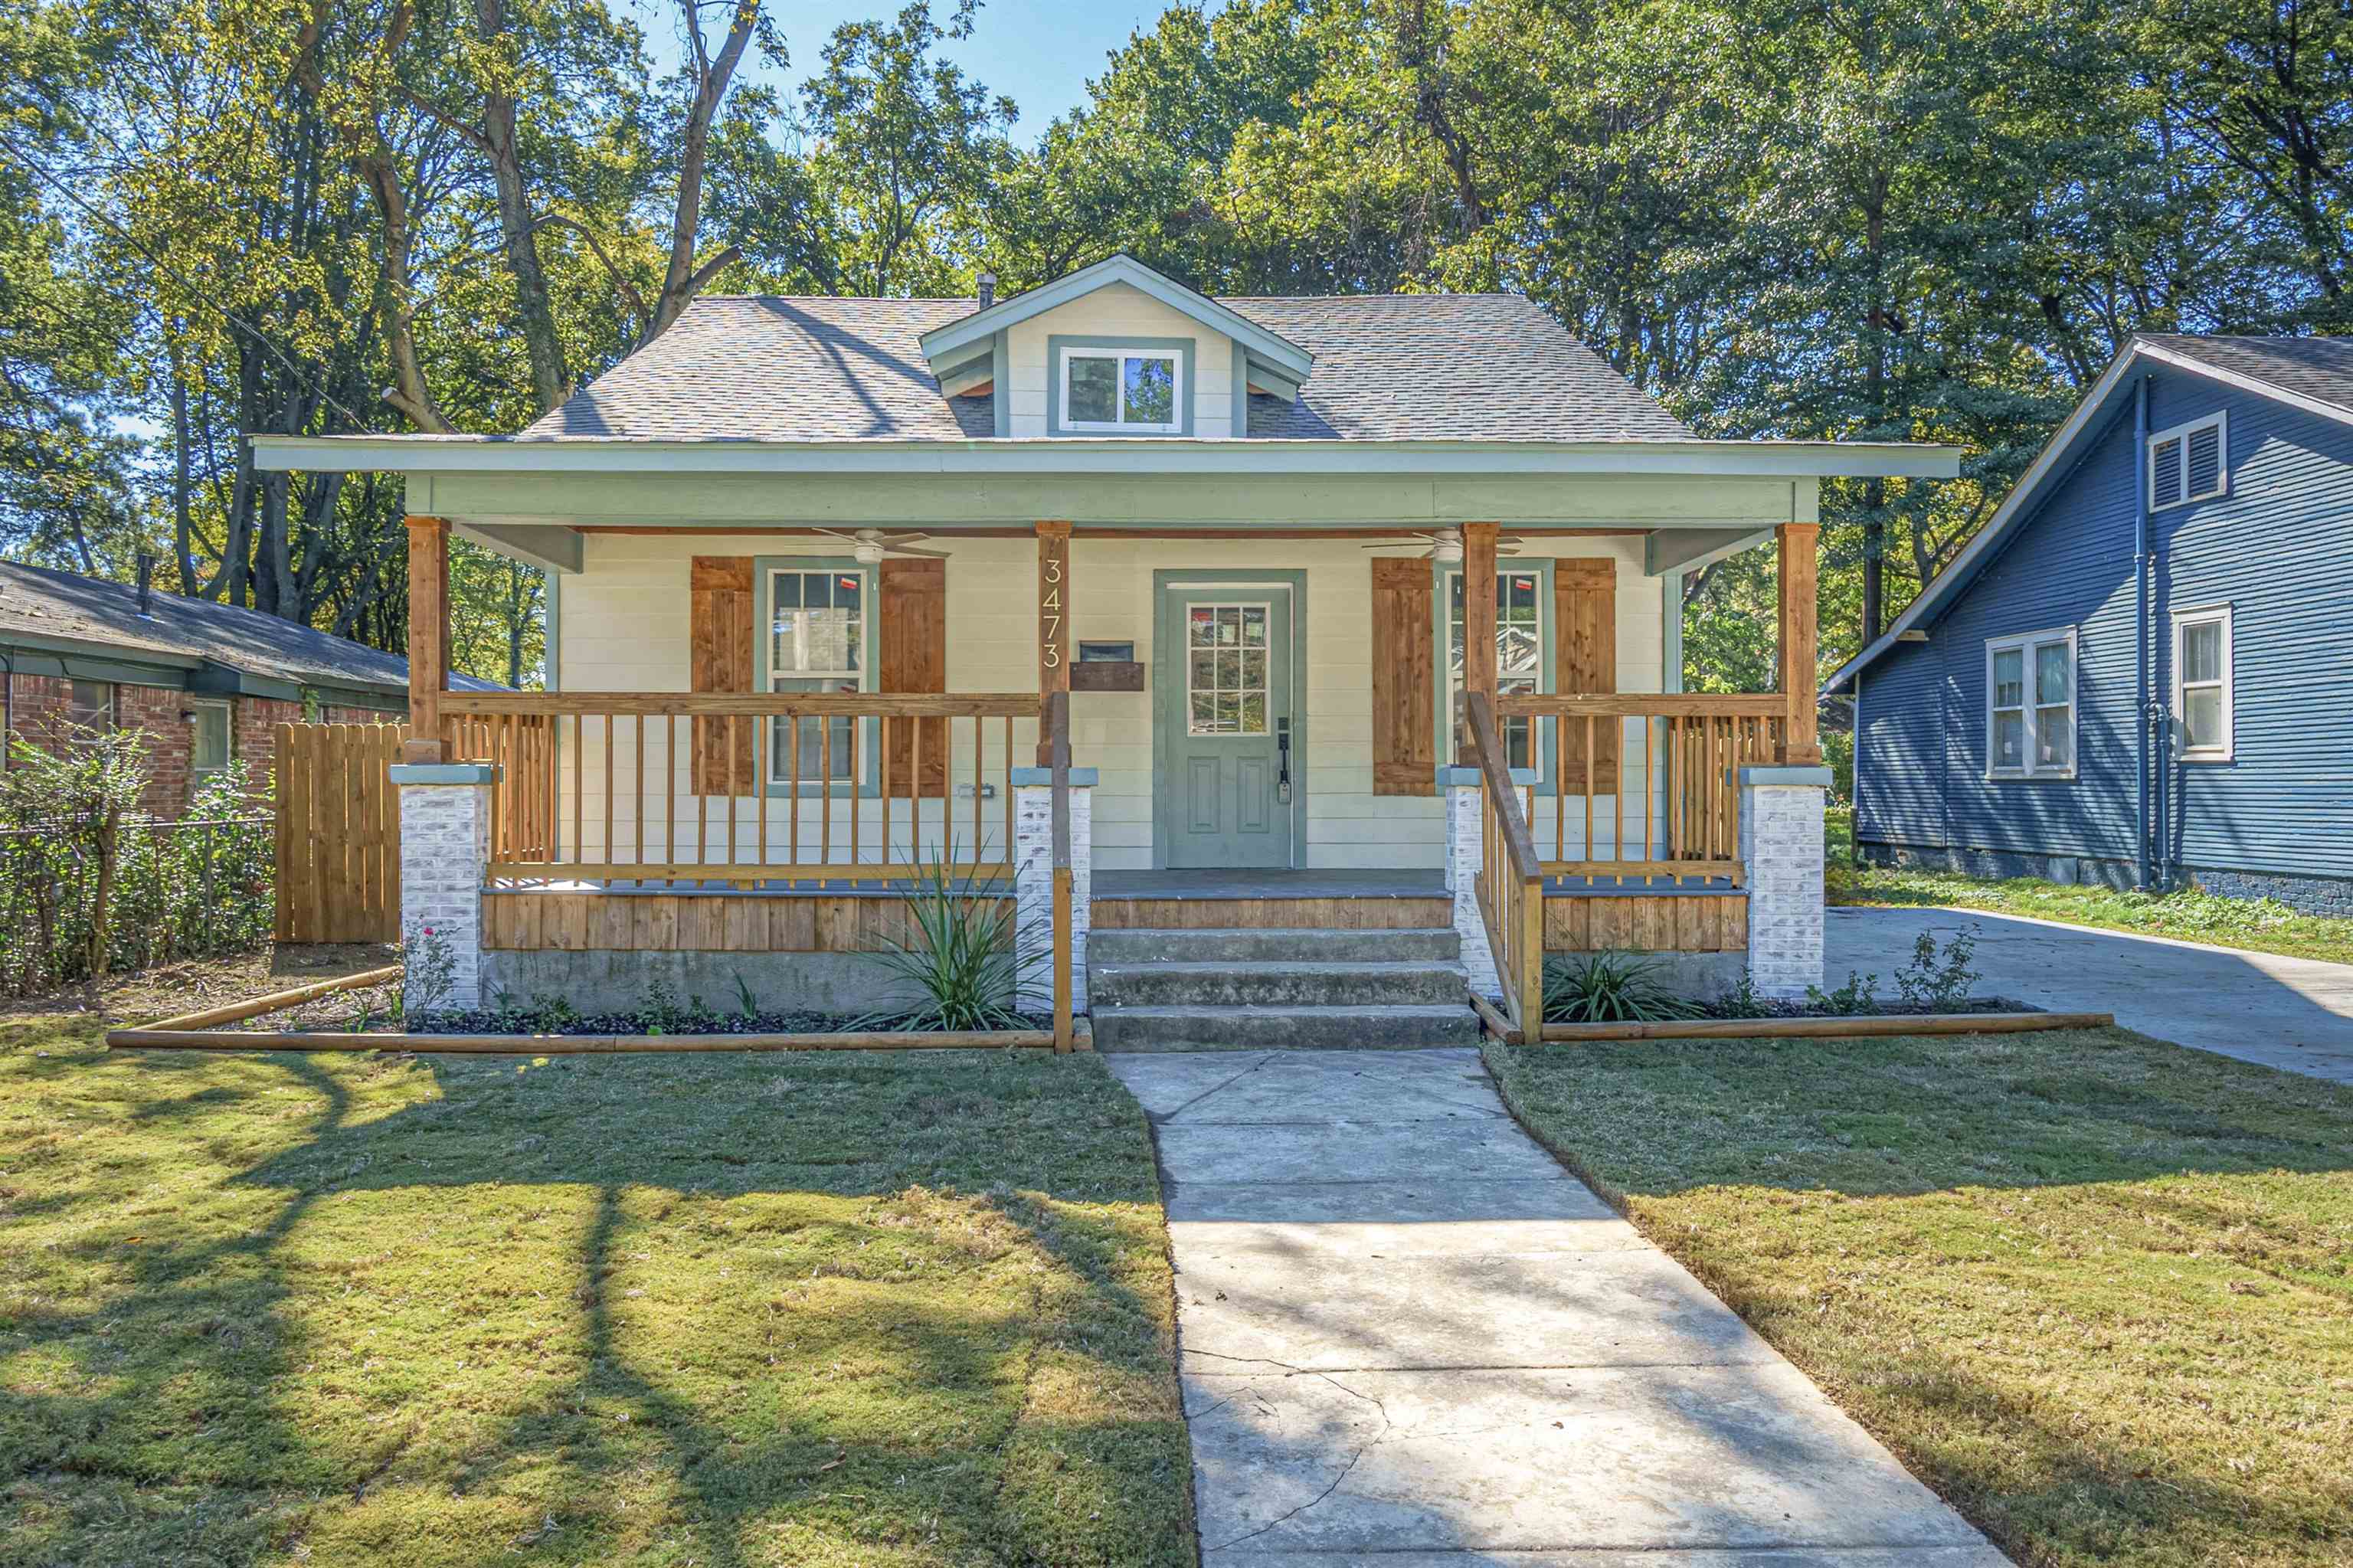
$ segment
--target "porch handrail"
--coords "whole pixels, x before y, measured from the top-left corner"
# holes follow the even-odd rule
[[[1551,855],[1541,860],[1546,876],[1609,877],[1620,882],[1698,879],[1739,886],[1746,881],[1738,837],[1737,768],[1782,760],[1787,753],[1787,702],[1779,694],[1499,694],[1493,705],[1502,733],[1520,740],[1537,780],[1520,787],[1530,823],[1541,829],[1549,815]],[[1628,719],[1641,720],[1639,731],[1630,736]],[[1552,796],[1549,813],[1541,805],[1545,794]]]
[[[1482,692],[1463,692],[1457,699],[1468,732],[1470,758],[1480,774],[1482,810],[1482,859],[1474,888],[1511,1022],[1523,1039],[1539,1039],[1542,1028],[1543,869],[1511,776],[1491,699]]]
[[[978,880],[1009,880],[1014,873],[1016,720],[1045,721],[1048,699],[1039,693],[997,694],[467,692],[446,694],[440,717],[452,758],[501,764],[491,808],[493,882],[576,880],[731,884],[910,880],[935,858]]]

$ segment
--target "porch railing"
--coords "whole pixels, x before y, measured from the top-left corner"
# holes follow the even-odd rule
[[[1481,774],[1482,859],[1474,891],[1512,1026],[1522,1039],[1538,1040],[1542,1030],[1543,869],[1522,803],[1521,789],[1512,782],[1504,743],[1491,698],[1472,691],[1457,697],[1467,733],[1470,760]]]
[[[734,885],[910,879],[936,861],[979,880],[1011,877],[1015,832],[1011,771],[1035,746],[1047,700],[1039,694],[449,693],[440,698],[454,759],[498,762],[501,774],[492,798],[491,879],[503,883],[584,880]]]
[[[1694,877],[1742,884],[1745,873],[1738,852],[1738,794],[1731,774],[1739,766],[1777,761],[1783,756],[1786,699],[1777,694],[1624,694],[1606,695],[1501,695],[1492,705],[1505,762],[1535,772],[1537,782],[1516,786],[1545,875],[1680,881]]]

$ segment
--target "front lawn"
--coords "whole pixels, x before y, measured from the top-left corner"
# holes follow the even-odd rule
[[[2242,950],[2353,964],[2353,918],[2305,915],[2274,900],[2238,899],[2189,890],[2159,895],[2116,891],[2101,885],[2070,885],[2032,878],[1979,879],[1937,871],[1855,865],[1851,862],[1851,812],[1831,812],[1825,898],[1832,906],[1951,907],[2046,919],[2081,926],[2192,941]]]
[[[95,1022],[27,1019],[0,1026],[0,1487],[8,1517],[0,1563],[767,1564],[1192,1563],[1188,1457],[1174,1372],[1172,1287],[1148,1135],[1136,1106],[1094,1059],[981,1053],[507,1058],[104,1054]]]
[[[1489,1048],[1490,1062],[1519,1117],[2021,1563],[2126,1568],[2345,1563],[2353,1552],[2353,1090],[2176,1047],[2120,1030],[1889,1040],[1665,1042]]]

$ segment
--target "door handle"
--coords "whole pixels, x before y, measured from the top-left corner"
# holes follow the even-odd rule
[[[1286,717],[1277,719],[1278,772],[1278,803],[1288,804],[1291,798],[1291,747],[1290,720]]]

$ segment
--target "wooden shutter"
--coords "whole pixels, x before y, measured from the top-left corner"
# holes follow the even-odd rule
[[[937,694],[946,691],[945,561],[933,558],[885,558],[879,569],[880,691],[896,694]],[[920,793],[944,799],[947,792],[949,733],[946,718],[892,723],[888,761],[889,776],[893,794],[908,791],[919,730],[921,739]]]
[[[1606,558],[1559,558],[1555,564],[1556,692],[1562,694],[1614,694],[1617,689],[1615,602],[1616,562]],[[1611,718],[1591,720],[1595,767],[1588,782],[1586,721],[1563,720],[1560,756],[1564,788],[1572,792],[1617,793],[1622,720]]]
[[[691,690],[696,693],[751,693],[754,689],[754,567],[751,557],[694,556],[691,565]],[[705,795],[759,792],[756,744],[760,723],[745,716],[733,721],[734,746],[730,752],[730,721],[723,717],[693,720],[691,750],[693,791]]]
[[[1377,795],[1435,795],[1436,735],[1432,567],[1427,558],[1373,558],[1371,608],[1367,652],[1372,666],[1374,792]]]

